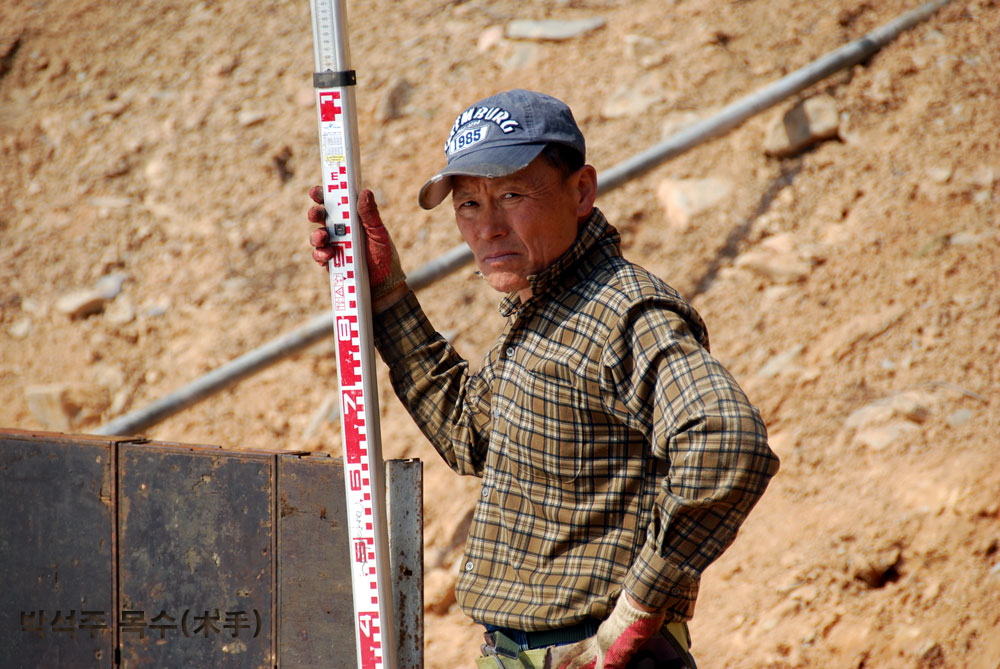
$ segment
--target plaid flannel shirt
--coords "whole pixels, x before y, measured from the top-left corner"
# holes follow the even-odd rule
[[[457,473],[483,477],[455,592],[462,609],[477,621],[527,631],[569,626],[589,617],[606,618],[623,587],[641,603],[667,611],[667,620],[687,620],[692,616],[701,572],[727,548],[778,467],[759,414],[727,370],[709,354],[706,328],[697,313],[676,291],[621,255],[619,234],[596,208],[571,248],[550,267],[529,279],[533,296],[524,303],[513,293],[500,303],[508,322],[477,373],[431,326],[412,293],[376,318],[376,346],[388,366],[396,393],[434,447]]]

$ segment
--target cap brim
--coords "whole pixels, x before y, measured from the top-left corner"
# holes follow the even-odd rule
[[[524,168],[540,154],[546,144],[525,144],[497,147],[489,147],[479,151],[471,151],[454,159],[442,170],[429,179],[422,187],[419,193],[418,200],[421,207],[428,210],[440,204],[452,190],[452,176],[472,176],[495,178],[508,176]]]

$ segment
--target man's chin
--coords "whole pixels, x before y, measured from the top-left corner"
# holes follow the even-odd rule
[[[522,290],[529,287],[527,280],[523,277],[504,272],[480,272],[491,288],[498,292],[505,294]]]

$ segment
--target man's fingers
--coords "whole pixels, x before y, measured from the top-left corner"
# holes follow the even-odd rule
[[[383,226],[375,199],[372,191],[368,189],[364,189],[359,193],[358,206],[358,214],[365,229],[370,230]]]
[[[310,236],[310,245],[317,249],[320,249],[329,245],[329,235],[325,228],[320,228],[313,231]]]
[[[372,190],[365,189],[359,194],[358,213],[362,223],[366,229],[381,227],[382,223]],[[321,187],[317,186],[309,190],[310,197],[318,204],[307,211],[307,218],[310,222],[318,224],[326,224],[327,210],[321,205],[324,201]]]
[[[332,257],[332,250],[328,247],[326,248],[317,248],[313,250],[312,254],[313,260],[327,269],[329,261]]]
[[[334,253],[334,249],[330,244],[329,234],[324,226],[314,230],[310,235],[309,242],[314,248],[312,252],[313,260],[328,270],[328,264]],[[318,204],[310,208],[307,213],[308,220],[313,224],[325,225],[327,212],[323,204],[323,191],[321,186],[315,186],[309,189],[309,197]]]
[[[575,657],[562,663],[563,664],[558,665],[559,669],[595,669],[596,665],[596,659],[590,659],[580,656],[582,657]]]
[[[554,669],[577,669],[595,666],[596,660],[596,652],[592,647],[592,637],[571,645],[560,646],[551,648],[549,652],[549,658]]]
[[[310,222],[318,224],[325,224],[327,213],[325,207],[320,205],[318,205],[310,208],[307,213],[307,217]]]

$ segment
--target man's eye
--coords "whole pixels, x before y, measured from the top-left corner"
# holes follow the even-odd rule
[[[505,193],[500,197],[503,199],[507,200],[514,199],[521,196],[520,195],[519,193],[511,192],[507,192],[509,193]]]

